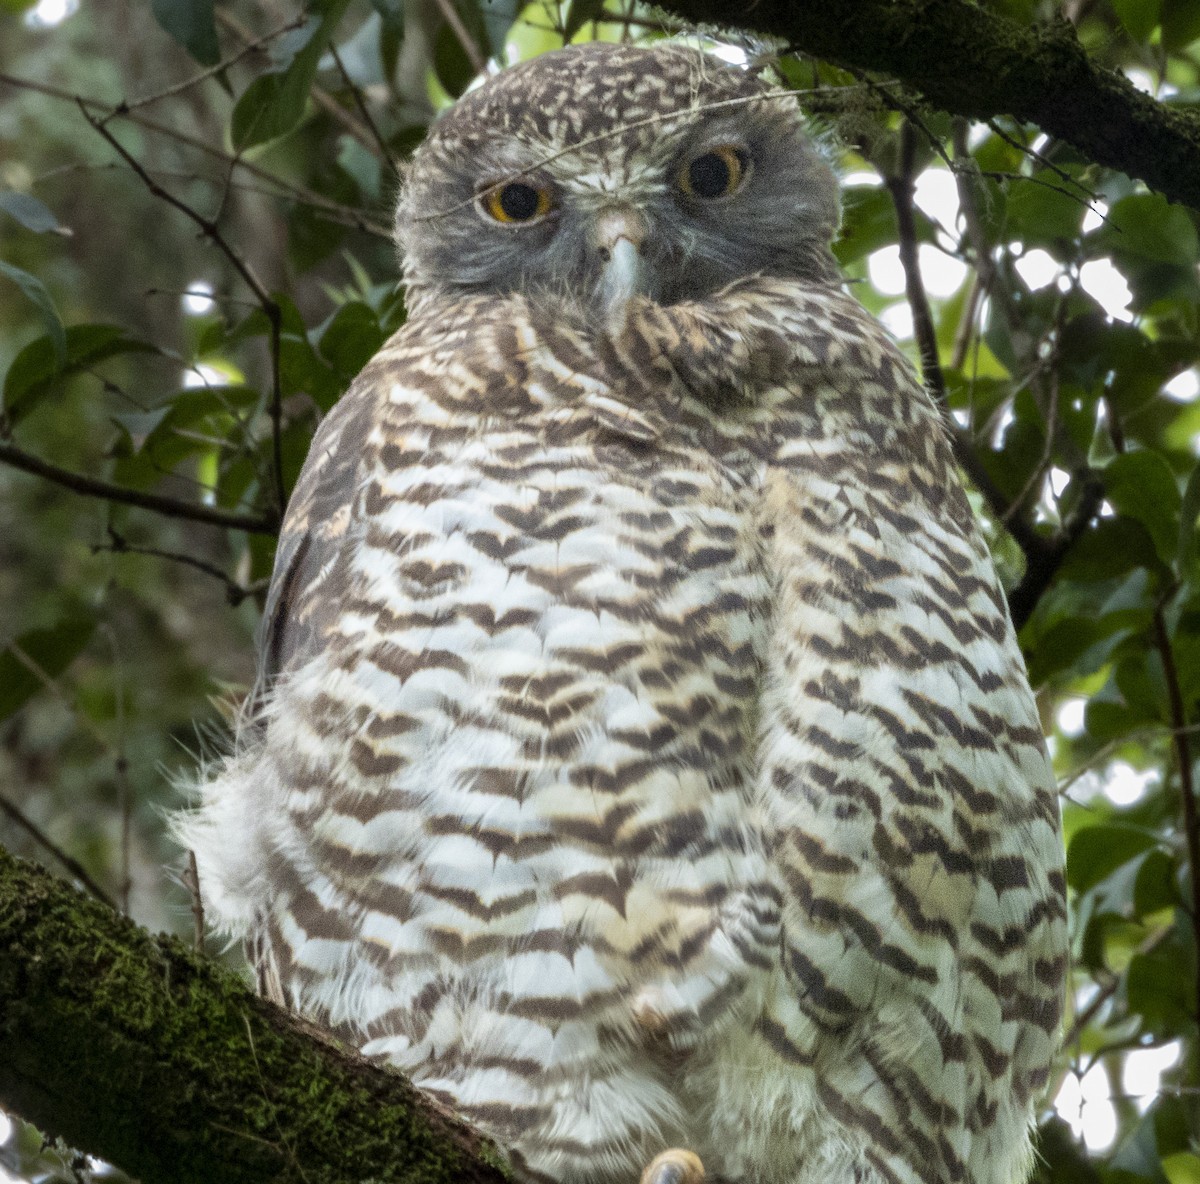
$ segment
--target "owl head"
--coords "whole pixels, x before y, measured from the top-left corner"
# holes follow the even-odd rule
[[[665,303],[701,298],[742,276],[829,278],[836,272],[828,247],[838,222],[837,188],[830,169],[809,140],[794,99],[774,91],[752,73],[680,44],[638,46],[592,44],[563,48],[502,72],[463,98],[436,125],[414,157],[399,200],[396,227],[410,302],[480,292],[542,294],[608,310],[635,292]]]

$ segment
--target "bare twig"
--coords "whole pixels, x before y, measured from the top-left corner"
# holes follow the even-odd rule
[[[1079,475],[1084,483],[1078,503],[1057,534],[1049,538],[1040,535],[1020,519],[1014,520],[1008,528],[1026,556],[1026,570],[1020,582],[1008,596],[1010,614],[1018,631],[1029,618],[1073,546],[1090,527],[1098,515],[1104,499],[1104,486],[1096,475],[1086,470]]]
[[[131,112],[184,92],[213,76],[226,70],[248,55],[259,50],[286,33],[303,25],[307,18],[301,15],[293,18],[273,31],[244,43],[239,49],[222,60],[182,81],[152,94],[135,99],[124,99],[103,118],[104,123],[115,117],[127,115]]]
[[[56,859],[88,892],[111,908],[116,908],[115,902],[78,861],[64,851],[14,803],[0,795],[0,811],[15,824],[27,832],[36,842]]]
[[[103,121],[92,116],[81,99],[77,104],[85,120],[117,153],[140,179],[151,194],[177,210],[194,223],[207,238],[218,248],[256,297],[269,325],[269,339],[271,382],[270,416],[272,425],[273,478],[276,507],[280,517],[286,507],[287,497],[283,481],[282,449],[281,308],[272,298],[248,262],[234,249],[214,222],[162,187],[104,125]]]
[[[1060,390],[1060,383],[1058,366],[1060,345],[1065,320],[1067,303],[1065,295],[1060,295],[1055,312],[1055,324],[1049,352],[1035,369],[1035,374],[1039,369],[1049,374],[1045,381],[1046,402],[1045,415],[1045,440],[1041,456],[1019,491],[1001,517],[1001,522],[1007,526],[1021,511],[1026,499],[1050,466],[1052,461],[1057,430]]]
[[[130,122],[240,169],[276,187],[282,196],[323,211],[333,220],[385,239],[393,237],[390,227],[366,217],[355,207],[336,202],[308,188],[286,180],[255,164],[180,129],[167,126],[136,112],[125,116]],[[63,89],[0,72],[0,84],[6,84],[68,102],[85,104],[89,109],[104,112],[110,109],[109,104],[93,98],[83,98]]]
[[[329,48],[334,61],[346,85],[349,89],[365,125],[368,129],[382,158],[387,162],[394,175],[399,176],[400,171],[382,134],[366,103],[360,87],[354,83],[335,44],[331,40]]]
[[[1191,888],[1190,921],[1196,945],[1200,949],[1200,817],[1193,774],[1186,710],[1173,648],[1161,601],[1156,607],[1153,619],[1155,643],[1163,665],[1172,723],[1172,736],[1178,762],[1185,841],[1187,847]],[[1195,1019],[1200,1026],[1200,977],[1196,982]]]
[[[1058,782],[1058,793],[1060,797],[1065,797],[1070,788],[1085,775],[1105,760],[1125,744],[1138,741],[1140,738],[1153,736],[1161,730],[1170,735],[1174,735],[1174,729],[1163,729],[1161,725],[1155,724],[1133,730],[1121,736],[1107,742]],[[1194,724],[1181,729],[1186,736],[1200,732],[1200,724]]]
[[[194,851],[189,848],[187,852],[187,864],[180,878],[182,882],[189,892],[194,925],[193,933],[195,949],[203,950],[206,928],[205,917],[199,879],[198,867]]]
[[[125,706],[123,668],[117,635],[111,625],[104,621],[99,628],[107,637],[112,657],[112,675],[115,712],[115,741],[109,748],[113,763],[121,823],[120,861],[121,871],[118,894],[121,911],[127,917],[130,913],[130,897],[132,888],[131,861],[133,799],[129,776],[129,765],[126,748]]]
[[[129,553],[162,559],[190,567],[216,579],[223,584],[229,605],[236,607],[247,598],[258,594],[265,590],[265,584],[260,582],[245,587],[229,577],[220,567],[184,553],[132,544],[110,526],[108,528],[110,543],[92,545],[92,553],[106,552],[116,554]]]
[[[1097,1016],[1105,1004],[1116,992],[1124,980],[1122,975],[1113,974],[1110,979],[1103,983],[1085,1009],[1076,1016],[1062,1043],[1062,1048],[1068,1048],[1077,1042],[1085,1029]],[[1172,932],[1172,928],[1167,926],[1150,934],[1137,948],[1136,954],[1144,956],[1153,952]],[[1053,1096],[1053,1092],[1047,1091],[1049,1096]]]
[[[866,72],[847,66],[848,72],[878,97],[885,107],[904,116],[904,123],[901,134],[903,138],[905,128],[912,125],[920,130],[932,148],[949,169],[953,170],[954,166],[939,138],[927,125],[921,117],[913,103],[906,102],[890,91],[886,89],[884,84],[871,78]],[[898,87],[902,84],[890,79],[887,85]]]
[[[338,102],[336,98],[321,86],[315,82],[310,86],[309,93],[313,101],[324,110],[350,134],[365,147],[372,150],[375,146],[368,128],[362,124]],[[258,39],[236,18],[224,8],[217,8],[214,13],[216,20],[247,46],[253,46]],[[333,42],[331,38],[328,45],[333,48]]]
[[[51,465],[11,444],[0,441],[0,463],[34,474],[81,495],[138,507],[170,517],[199,522],[253,533],[275,535],[279,531],[278,516],[253,516],[118,486]]]
[[[1090,208],[1094,208],[1094,204],[1102,200],[1099,194],[1085,186],[1062,167],[1057,165],[1044,154],[1008,135],[999,125],[996,119],[989,119],[987,123],[988,128],[1003,141],[1018,151],[1057,176],[1065,183],[1074,187],[1087,197],[1080,198],[1069,190],[1058,190],[1072,196]]]
[[[486,58],[466,27],[452,0],[435,0],[440,12],[461,46],[476,74],[482,74],[486,71],[487,63]]]
[[[884,178],[896,211],[900,257],[905,276],[906,294],[913,316],[915,337],[918,345],[925,384],[943,412],[947,415],[945,378],[939,360],[937,338],[930,305],[919,266],[914,206],[915,156],[915,137],[912,123],[907,119],[901,128],[899,140],[899,166],[897,172]]]

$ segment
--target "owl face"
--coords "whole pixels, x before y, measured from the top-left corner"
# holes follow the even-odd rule
[[[595,44],[558,50],[500,74],[460,101],[438,124],[415,156],[398,207],[397,232],[407,282],[416,293],[515,292],[564,298],[604,313],[635,292],[667,304],[702,297],[740,277],[761,273],[783,276],[810,275],[814,258],[825,258],[838,218],[835,181],[805,135],[794,99],[774,94],[753,75],[683,46],[634,47]]]

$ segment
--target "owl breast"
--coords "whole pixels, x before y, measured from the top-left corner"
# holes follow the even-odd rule
[[[778,892],[767,868],[753,800],[757,687],[763,667],[769,593],[752,505],[758,492],[753,476],[693,443],[646,446],[607,428],[605,415],[548,413],[441,429],[437,410],[414,391],[392,389],[396,427],[366,441],[366,471],[335,566],[340,615],[314,630],[278,682],[266,742],[290,767],[281,807],[290,824],[275,861],[286,889],[270,902],[271,946],[289,952],[279,978],[294,1005],[344,1031],[370,1055],[388,1059],[510,1144],[536,1143],[543,1164],[566,1130],[582,1156],[590,1137],[633,1158],[685,1121],[667,1070],[756,1004],[779,932]]]

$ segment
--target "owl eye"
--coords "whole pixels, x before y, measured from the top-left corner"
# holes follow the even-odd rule
[[[703,200],[713,200],[730,195],[742,185],[749,171],[750,163],[749,155],[742,148],[732,145],[721,145],[710,149],[695,157],[681,170],[678,180],[679,186],[687,196]]]
[[[512,181],[490,188],[480,195],[480,206],[489,217],[498,222],[508,224],[529,223],[540,219],[550,212],[553,206],[552,194],[548,186],[525,181]]]

